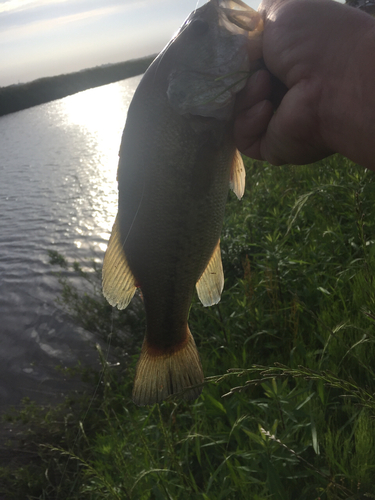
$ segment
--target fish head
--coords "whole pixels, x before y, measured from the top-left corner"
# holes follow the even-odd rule
[[[159,56],[169,68],[167,93],[169,104],[177,113],[214,118],[221,120],[229,120],[232,116],[235,96],[244,86],[252,71],[258,68],[262,52],[262,37],[263,23],[260,15],[240,0],[210,0],[209,2],[191,13],[175,36]]]

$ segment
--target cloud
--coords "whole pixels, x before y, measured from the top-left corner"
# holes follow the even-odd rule
[[[55,16],[50,18],[30,21],[24,20],[20,21],[18,25],[14,24],[2,30],[0,34],[0,38],[6,39],[9,42],[13,40],[21,41],[21,40],[29,37],[35,35],[41,36],[61,27],[65,25],[80,22],[115,12],[119,8],[115,7],[102,7],[104,8],[84,12]]]
[[[42,15],[48,12],[54,12],[58,9],[65,11],[78,11],[95,10],[101,7],[108,6],[112,7],[116,5],[129,9],[135,8],[147,4],[155,4],[155,0],[103,0],[0,0],[0,14],[6,14],[15,15],[26,12],[30,15],[36,12]]]
[[[137,9],[146,8],[150,0],[129,0],[125,2],[122,0],[115,0],[104,2],[101,0],[77,0],[73,1],[61,0],[8,0],[5,4],[13,4],[13,9],[0,13],[0,17],[2,28],[0,34],[0,39],[10,42],[15,40],[20,41],[34,35],[42,36],[66,25],[76,24],[95,19],[117,14],[122,16],[128,11],[132,11]]]
[[[4,0],[0,2],[0,14],[6,12],[15,12],[19,11],[49,4],[63,3],[66,0],[37,0],[39,1],[33,0]]]
[[[159,51],[177,29],[184,19],[196,6],[197,0],[100,0],[0,0],[0,52],[2,56],[2,71],[0,77],[0,85],[7,85],[14,82],[31,80],[38,77],[79,70],[86,67],[138,57]],[[198,0],[203,4],[205,0]]]

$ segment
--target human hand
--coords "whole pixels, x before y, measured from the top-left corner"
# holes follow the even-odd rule
[[[241,152],[251,157],[266,160],[273,164],[293,163],[298,164],[313,162],[334,152],[339,152],[371,168],[375,168],[375,153],[373,136],[375,120],[375,100],[373,86],[375,75],[374,53],[375,49],[375,20],[370,16],[357,10],[330,0],[264,0],[259,9],[265,20],[263,40],[263,57],[267,70],[261,70],[250,78],[245,88],[237,97],[237,115],[234,134],[236,143]],[[275,114],[271,102],[275,87],[275,77],[286,86]]]

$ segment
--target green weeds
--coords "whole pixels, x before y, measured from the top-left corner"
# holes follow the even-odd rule
[[[27,404],[20,414],[7,417],[41,424],[27,442],[39,459],[21,467],[2,467],[0,477],[6,499],[135,499],[145,500],[168,499],[340,500],[375,498],[375,375],[374,371],[375,271],[375,174],[336,156],[309,166],[272,167],[255,161],[247,163],[247,188],[244,200],[229,199],[221,244],[226,283],[220,305],[204,309],[195,298],[188,322],[197,342],[206,376],[202,397],[188,405],[177,397],[149,408],[136,408],[130,399],[136,356],[127,357],[131,331],[136,342],[130,346],[134,353],[141,339],[145,323],[138,303],[122,313],[111,310],[99,293],[100,268],[83,272],[77,263],[73,272],[62,256],[50,255],[61,268],[62,302],[85,327],[114,343],[117,362],[110,365],[99,349],[103,371],[94,377],[93,396],[45,412]],[[85,293],[76,291],[69,276],[73,275],[92,283]]]

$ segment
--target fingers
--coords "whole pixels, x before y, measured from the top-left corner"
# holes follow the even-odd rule
[[[270,99],[271,95],[271,78],[270,73],[266,70],[259,70],[250,77],[247,82],[246,85],[242,91],[238,93],[236,100],[235,111],[236,115],[237,115],[253,106],[257,103],[266,99]]]
[[[237,148],[245,155],[256,159],[263,159],[261,152],[261,139],[264,135],[266,133],[267,127],[273,115],[273,108],[271,102],[267,100],[264,100],[254,105],[253,107],[241,113],[236,119],[234,127],[234,137]]]
[[[272,88],[271,87],[271,77],[268,71],[264,70],[260,70],[253,74],[249,79],[244,89],[237,95],[235,112],[237,116],[234,128],[234,137],[237,148],[244,154],[253,158],[261,159],[260,152],[260,138],[265,132],[273,113],[273,108],[270,101]]]
[[[266,134],[261,138],[260,149],[260,154],[261,158],[274,165],[280,165],[288,163],[299,165],[315,162],[333,153],[327,146],[320,132],[320,127],[315,108],[316,99],[312,99],[311,103],[306,99],[300,96],[307,97],[300,88],[295,88],[286,95],[281,104],[268,123]]]
[[[319,128],[316,118],[315,108],[308,105],[308,100],[300,98],[305,95],[298,87],[288,92],[275,113],[270,99],[271,93],[271,83],[270,75],[263,69],[258,76],[248,83],[237,103],[238,114],[235,120],[234,129],[234,138],[237,148],[245,155],[255,159],[265,160],[274,165],[281,165],[286,163],[303,164],[312,162],[325,157],[332,153],[323,140],[319,133]],[[261,83],[265,86],[261,89]],[[313,98],[312,103],[316,102]]]

